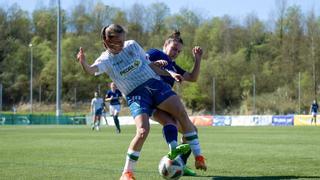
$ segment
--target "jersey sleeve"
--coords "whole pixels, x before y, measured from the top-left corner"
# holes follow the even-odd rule
[[[107,71],[107,67],[102,59],[102,54],[100,57],[95,60],[95,61],[91,66],[91,67],[96,66],[98,68],[98,72],[95,72],[95,74],[96,76],[101,74]]]

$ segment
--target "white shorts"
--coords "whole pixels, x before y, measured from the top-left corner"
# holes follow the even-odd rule
[[[312,112],[312,116],[317,116],[317,112]]]
[[[109,113],[111,116],[116,115],[119,113],[121,109],[121,105],[109,105]]]

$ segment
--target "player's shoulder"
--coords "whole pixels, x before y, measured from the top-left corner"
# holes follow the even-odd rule
[[[138,45],[138,43],[134,40],[126,40],[124,44],[124,46]]]
[[[153,48],[148,50],[147,51],[146,53],[151,61],[155,61],[160,59],[165,60],[169,62],[170,60],[170,58],[162,51],[158,49]]]
[[[152,49],[149,49],[145,52],[150,55],[159,54],[164,54],[162,51],[155,48],[150,48]]]
[[[96,60],[97,61],[102,61],[106,60],[110,58],[110,53],[107,51],[103,51],[100,55]]]

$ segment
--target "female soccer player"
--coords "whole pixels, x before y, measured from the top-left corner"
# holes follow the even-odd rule
[[[179,121],[180,125],[185,137],[188,138],[188,143],[193,152],[196,152],[196,167],[205,170],[207,168],[202,154],[196,131],[186,112],[184,107],[179,98],[171,89],[167,84],[160,80],[160,77],[156,74],[165,75],[166,73],[149,61],[146,60],[146,55],[144,51],[135,41],[131,40],[125,41],[125,31],[120,25],[112,24],[103,28],[101,33],[105,50],[95,61],[91,66],[86,61],[83,48],[80,48],[77,58],[85,71],[91,74],[99,74],[106,72],[124,95],[126,95],[127,102],[136,125],[136,134],[129,146],[126,161],[122,175],[120,179],[135,179],[133,173],[134,167],[140,155],[140,152],[149,132],[150,127],[149,118],[155,107],[161,109],[169,114]],[[183,78],[175,73],[168,73],[180,82]]]
[[[122,98],[122,94],[117,88],[114,82],[111,82],[110,85],[110,90],[107,91],[105,97],[105,101],[108,102],[109,102],[109,114],[113,117],[115,125],[117,129],[117,133],[119,133],[121,132],[120,125],[118,117],[118,115],[121,109],[121,105],[120,100]]]
[[[200,70],[200,64],[203,52],[199,46],[195,46],[192,51],[194,58],[194,65],[192,71],[188,72],[183,69],[175,63],[175,59],[177,58],[181,51],[183,46],[183,41],[181,37],[179,31],[175,31],[173,34],[168,37],[163,46],[163,51],[156,49],[151,49],[147,51],[147,56],[148,54],[150,60],[158,65],[162,66],[163,69],[166,69],[182,75],[185,81],[195,82],[198,78]],[[167,127],[180,126],[169,114],[161,110],[157,109],[153,114],[153,119],[160,123],[160,124],[164,125],[164,132]],[[169,76],[161,76],[162,79],[168,84],[173,87],[175,80]],[[185,166],[184,169],[184,175],[189,176],[194,176],[197,174],[193,170]],[[188,151],[190,152],[180,155],[186,165],[188,158],[192,151]],[[166,133],[163,134],[166,136]]]
[[[91,112],[94,118],[93,124],[92,126],[92,130],[93,130],[97,129],[95,130],[99,131],[100,121],[102,113],[102,111],[104,107],[104,102],[102,98],[98,96],[100,95],[98,94],[100,93],[96,92],[94,93],[94,97],[91,101]]]

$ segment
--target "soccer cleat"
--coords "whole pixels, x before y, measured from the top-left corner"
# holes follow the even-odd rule
[[[168,158],[172,160],[178,156],[178,155],[186,153],[190,150],[190,148],[189,144],[182,144],[178,145],[175,149],[171,150],[168,154]]]
[[[136,178],[134,176],[133,172],[128,172],[130,171],[123,173],[121,177],[120,176],[120,180],[136,180]]]
[[[195,165],[196,169],[198,169],[206,171],[207,169],[207,167],[205,163],[205,158],[201,155],[197,156],[195,158]]]
[[[183,171],[183,176],[196,176],[196,173],[190,168],[186,166],[184,166]]]

